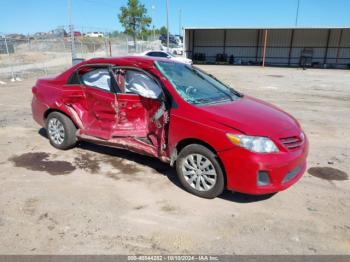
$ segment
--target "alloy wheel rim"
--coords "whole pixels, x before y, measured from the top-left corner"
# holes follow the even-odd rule
[[[63,143],[65,136],[65,132],[63,124],[56,118],[51,118],[49,121],[48,126],[48,130],[50,139],[56,144],[59,145]]]
[[[214,187],[216,183],[217,179],[217,174],[214,166],[212,162],[206,157],[200,154],[190,154],[183,159],[182,166],[182,172],[185,179],[188,184],[194,189],[198,191],[208,191]]]

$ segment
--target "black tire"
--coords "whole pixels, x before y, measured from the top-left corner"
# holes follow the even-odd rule
[[[224,191],[225,183],[224,173],[218,160],[216,155],[210,150],[206,147],[198,144],[191,144],[182,149],[176,161],[176,165],[177,175],[181,183],[186,190],[191,193],[197,196],[204,198],[211,199],[216,197],[220,195]],[[184,166],[184,162],[187,161],[187,157],[194,154],[198,154],[203,156],[209,160],[215,170],[216,174],[216,181],[212,188],[206,191],[201,191],[194,188],[187,181],[184,174],[183,170]]]
[[[48,115],[48,116],[46,120],[46,127],[47,135],[52,146],[58,149],[65,150],[72,148],[76,145],[77,141],[76,133],[77,129],[71,119],[65,115],[59,112],[53,112]],[[51,120],[53,120],[56,119],[61,123],[63,127],[64,137],[62,142],[61,143],[55,142],[54,138],[50,135],[49,126],[50,119]]]

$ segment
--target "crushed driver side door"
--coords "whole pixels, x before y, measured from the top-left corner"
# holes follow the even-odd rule
[[[159,157],[165,155],[166,139],[167,112],[164,100],[160,99],[163,95],[162,87],[158,81],[151,75],[146,72],[136,68],[118,68],[114,70],[114,76],[121,92],[116,94],[117,106],[117,120],[116,125],[112,132],[112,139],[127,139],[129,143],[128,148],[135,151],[144,151],[153,156]]]

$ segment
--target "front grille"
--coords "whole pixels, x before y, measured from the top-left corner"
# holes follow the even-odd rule
[[[302,144],[303,144],[304,140],[302,136],[292,136],[294,137],[281,138],[280,140],[282,143],[286,148],[291,150],[299,148]]]

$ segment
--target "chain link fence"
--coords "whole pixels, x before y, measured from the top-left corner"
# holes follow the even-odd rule
[[[10,81],[14,81],[28,78],[33,76],[38,77],[48,75],[56,74],[72,65],[71,42],[71,36],[63,29],[59,30],[55,29],[49,33],[38,33],[31,36],[27,36],[16,34],[0,35],[0,83]],[[160,41],[154,36],[144,40],[138,40],[135,47],[131,37],[120,33],[116,36],[112,36],[108,33],[90,32],[74,31],[74,39],[76,54],[77,58],[87,59],[96,57],[119,56],[131,55],[143,52],[147,50],[155,50],[160,48]],[[93,33],[99,33],[98,37]]]

